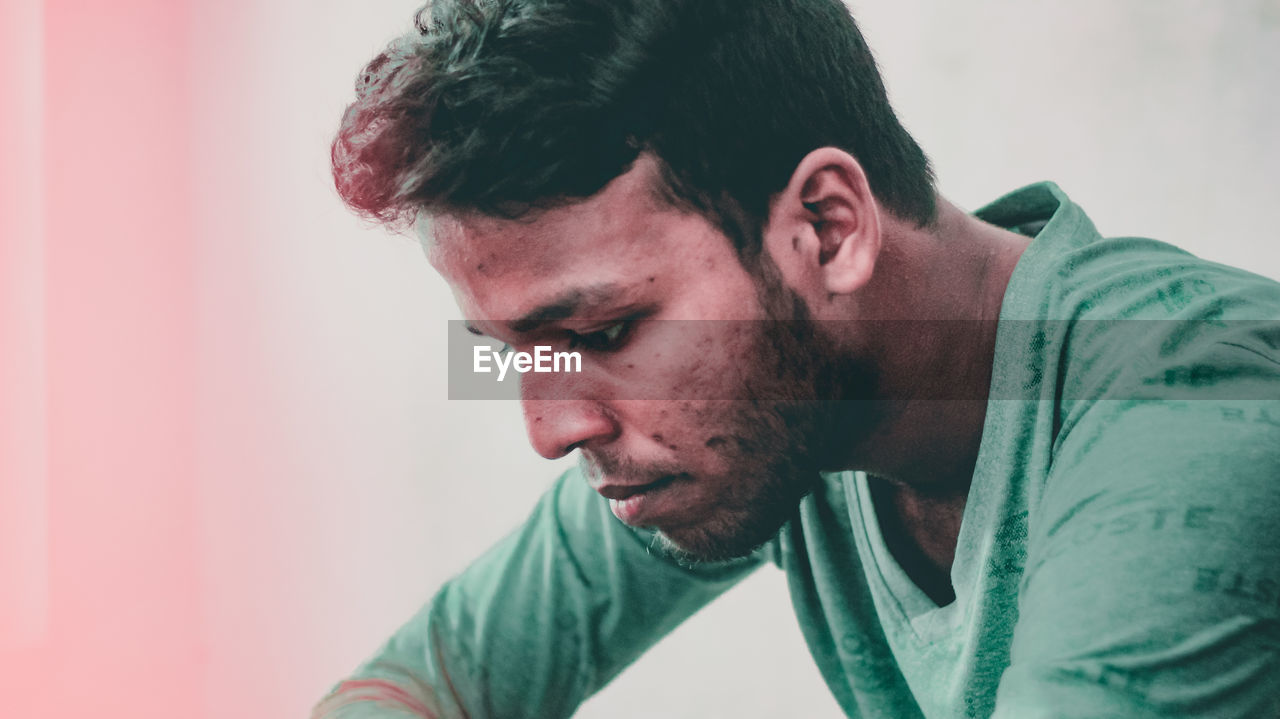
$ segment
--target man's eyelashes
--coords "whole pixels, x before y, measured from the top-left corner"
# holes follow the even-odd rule
[[[579,348],[594,352],[608,352],[615,351],[623,346],[629,337],[635,324],[635,320],[622,320],[596,331],[583,333],[568,330],[569,346],[570,350]]]

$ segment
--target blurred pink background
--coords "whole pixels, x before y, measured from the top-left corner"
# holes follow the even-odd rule
[[[394,34],[406,30],[416,1],[3,0],[0,11],[0,716],[45,719],[298,719],[452,574],[516,523],[558,470],[526,447],[517,410],[510,403],[446,402],[443,339],[456,310],[413,243],[365,226],[343,210],[328,183],[327,144],[359,68]],[[1089,210],[1105,234],[1147,234],[1273,277],[1280,276],[1280,247],[1270,220],[1280,176],[1280,94],[1280,5],[1275,0],[1039,3],[853,2],[906,123],[935,159],[943,193],[972,208],[1024,183],[1053,178]],[[838,717],[800,641],[779,574],[766,570],[685,626],[583,708],[582,717]]]

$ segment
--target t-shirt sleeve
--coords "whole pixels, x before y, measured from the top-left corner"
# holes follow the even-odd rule
[[[995,716],[1007,719],[1050,717],[1280,717],[1280,402],[1253,400],[1127,400],[1094,401],[1058,439],[1050,472],[1029,527],[1028,550],[1009,665],[999,685]]]
[[[666,633],[763,562],[758,556],[737,562],[688,567],[677,563],[653,548],[648,536],[622,525],[576,469],[564,474],[540,500],[527,522],[450,581],[347,680],[339,684],[314,710],[312,719],[370,719],[566,717]]]

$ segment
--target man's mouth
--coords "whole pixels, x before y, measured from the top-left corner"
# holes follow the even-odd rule
[[[681,507],[675,489],[690,478],[687,474],[667,475],[655,481],[640,485],[604,484],[595,490],[608,499],[613,513],[620,521],[631,526],[650,526],[656,520],[672,514]]]

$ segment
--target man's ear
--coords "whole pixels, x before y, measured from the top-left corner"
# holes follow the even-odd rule
[[[881,245],[879,210],[861,165],[848,153],[837,148],[825,147],[813,151],[802,159],[785,189],[772,200],[766,238],[767,248],[785,275],[792,275],[795,285],[821,290],[830,296],[850,294],[864,286],[874,271]]]

